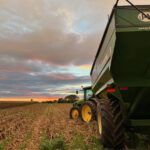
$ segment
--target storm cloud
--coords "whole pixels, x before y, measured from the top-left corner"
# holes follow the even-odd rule
[[[0,97],[38,97],[42,96],[49,97],[62,97],[68,94],[73,93],[83,85],[85,86],[90,84],[90,79],[89,72],[101,39],[106,24],[108,20],[108,14],[110,14],[112,7],[116,1],[110,0],[103,1],[99,0],[78,0],[74,1],[66,0],[12,0],[1,0],[0,3],[0,77]],[[132,2],[136,4],[140,4],[141,0],[133,0]],[[120,4],[126,4],[122,0]]]

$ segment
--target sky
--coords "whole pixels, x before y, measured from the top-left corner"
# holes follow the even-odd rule
[[[56,99],[71,94],[75,94],[76,90],[81,88],[81,86],[86,86],[91,84],[90,79],[90,69],[95,56],[108,19],[108,15],[116,0],[104,0],[106,1],[98,0],[77,0],[73,1],[69,0],[0,0],[0,75],[0,100],[30,100],[28,99],[49,100]],[[143,3],[143,0],[131,0],[135,4],[139,4]],[[146,0],[144,3],[149,5],[150,0]],[[122,0],[120,4],[127,4]]]

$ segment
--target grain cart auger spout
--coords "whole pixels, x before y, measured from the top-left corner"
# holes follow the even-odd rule
[[[91,70],[92,90],[96,97],[97,111],[97,121],[101,140],[104,146],[116,148],[121,146],[124,142],[124,132],[127,127],[150,127],[150,5],[138,5],[134,6],[130,1],[126,0],[130,5],[126,6],[118,6],[118,0],[113,9],[107,25],[98,50]]]

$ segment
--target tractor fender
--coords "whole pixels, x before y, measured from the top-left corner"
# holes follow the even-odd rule
[[[99,99],[95,97],[93,97],[88,100],[91,101],[97,106],[99,102]]]

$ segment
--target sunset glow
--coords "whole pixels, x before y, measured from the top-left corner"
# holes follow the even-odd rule
[[[36,97],[33,98],[34,97],[30,98],[28,98],[24,97],[26,98],[20,97],[21,98],[15,97],[11,98],[0,98],[0,101],[15,101],[13,102],[18,101],[31,101],[32,98],[32,100],[32,101],[37,102],[47,101],[51,101],[58,100],[59,97],[40,97],[34,98]]]

